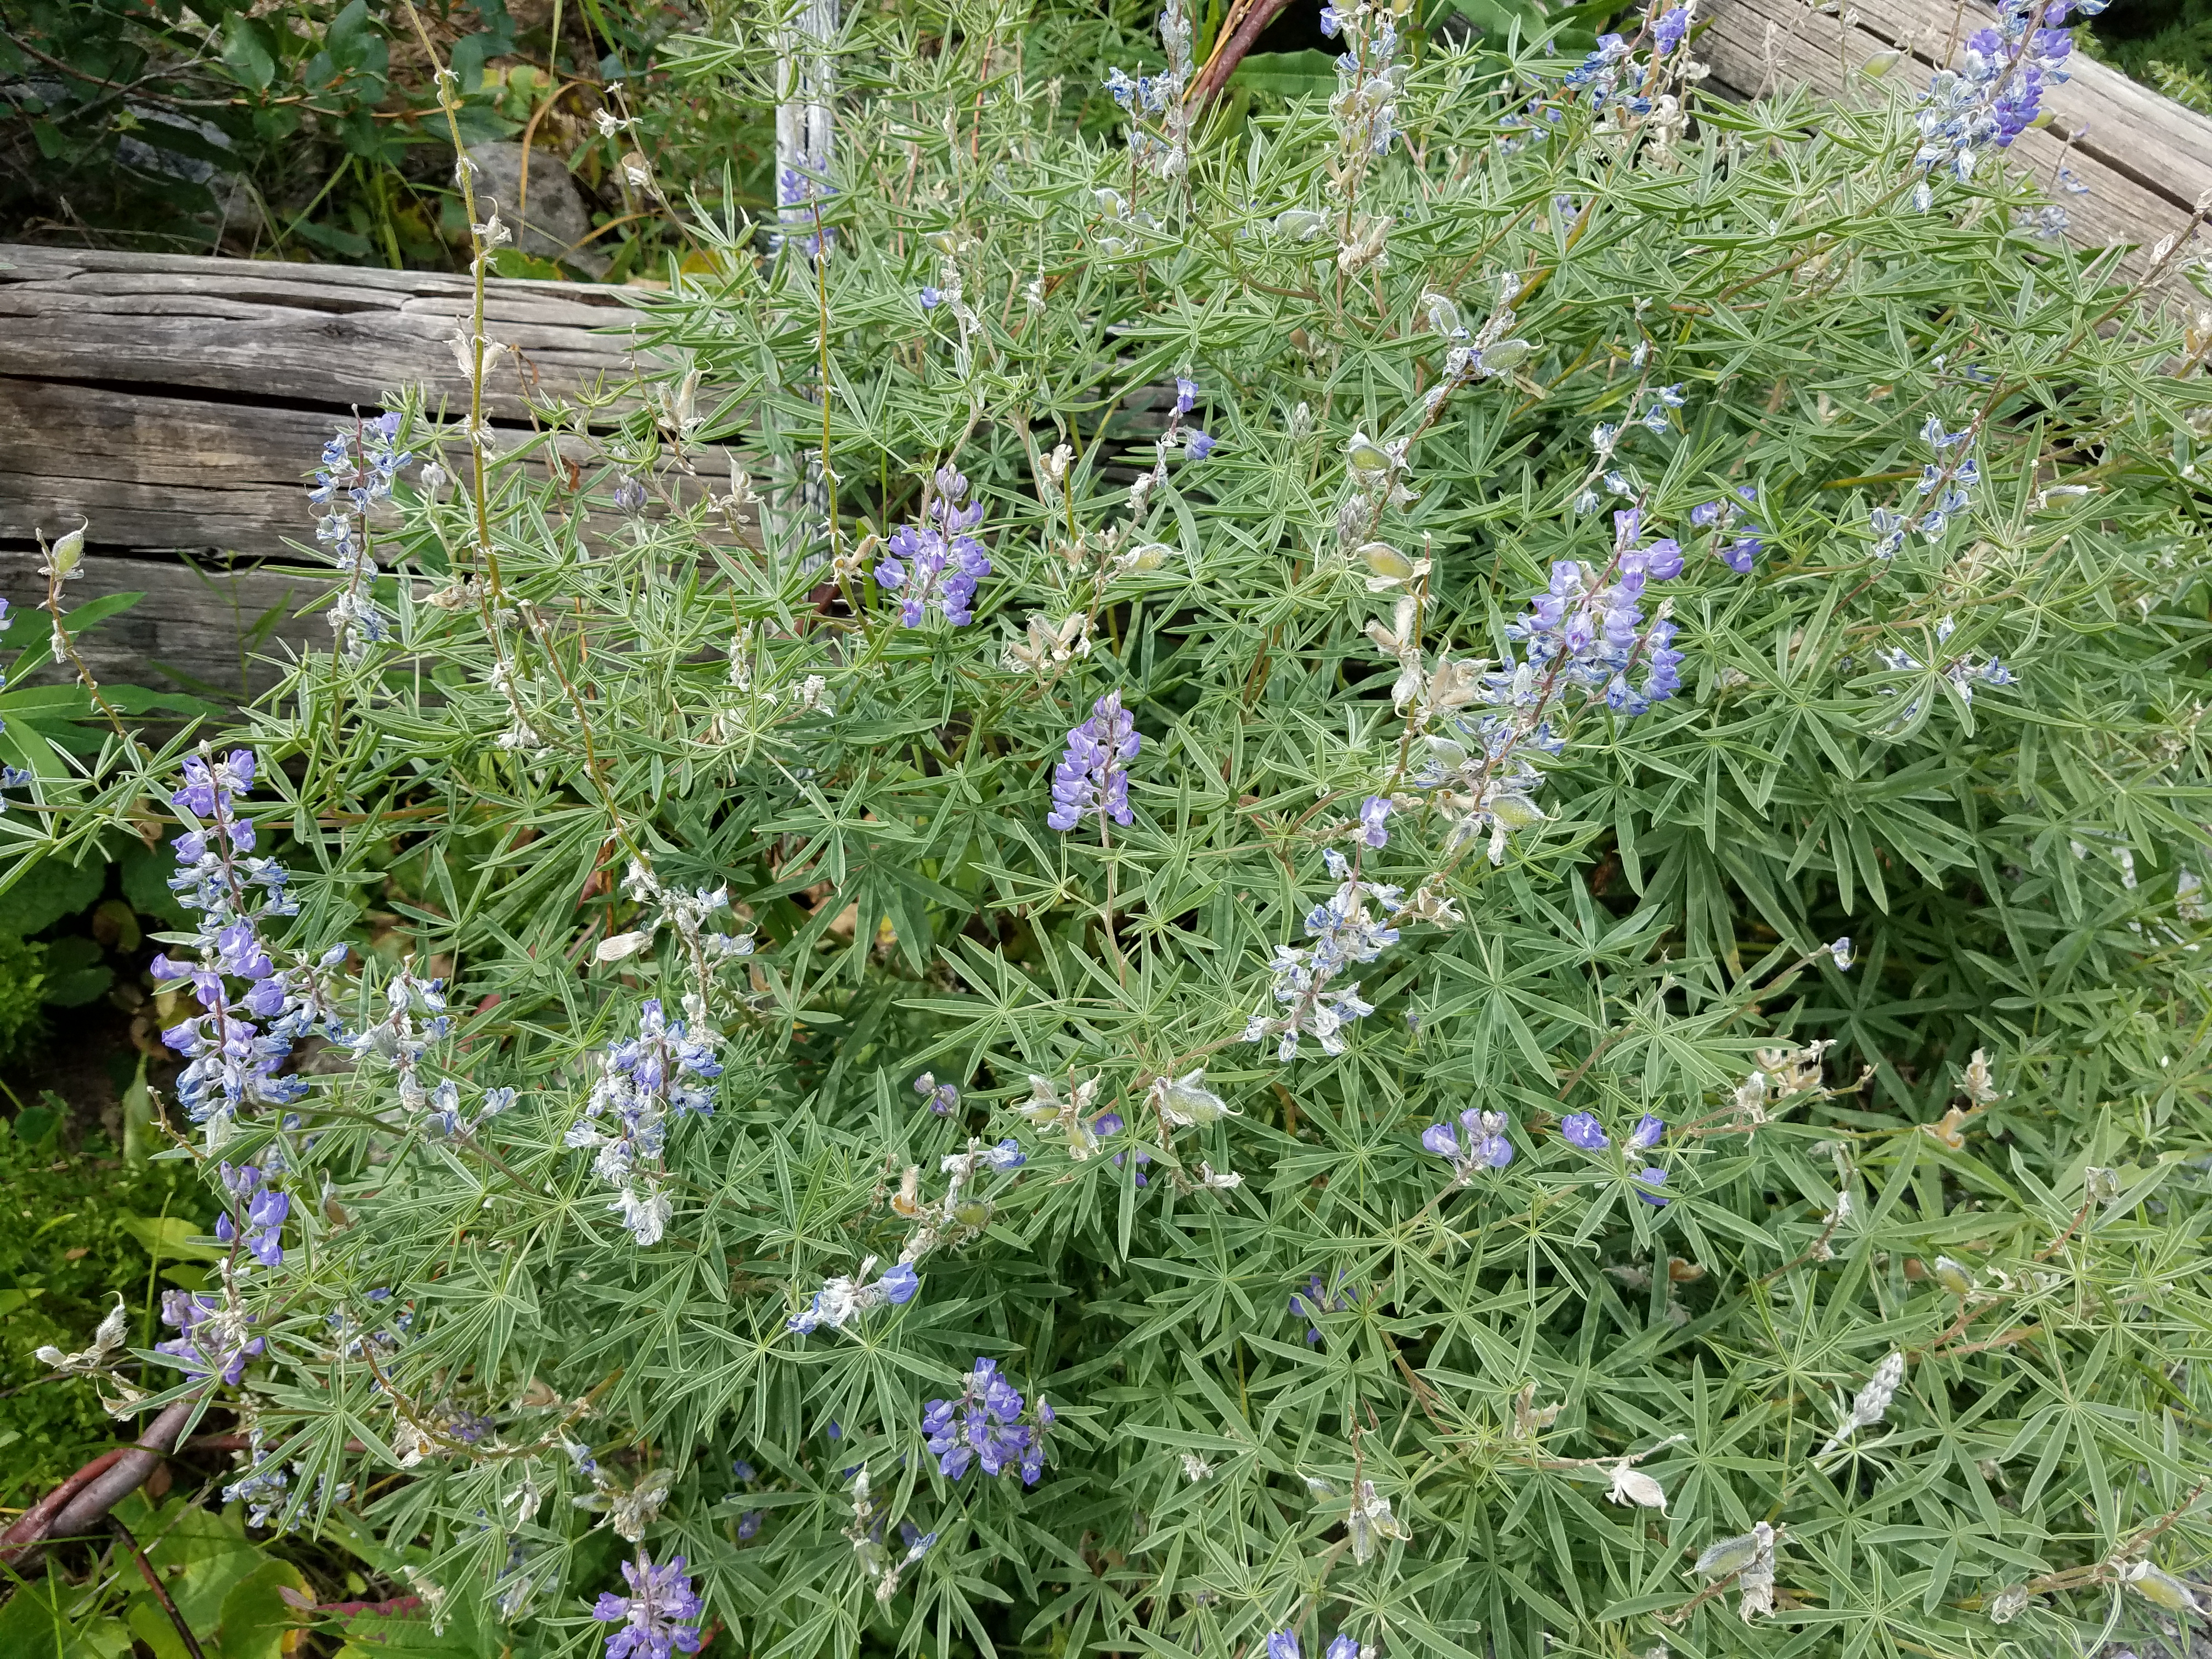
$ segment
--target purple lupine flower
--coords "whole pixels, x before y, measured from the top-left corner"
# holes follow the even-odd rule
[[[1461,1122],[1469,1139],[1470,1162],[1494,1170],[1503,1170],[1514,1160],[1515,1148],[1504,1132],[1510,1121],[1503,1113],[1470,1109],[1461,1113]]]
[[[592,1613],[597,1621],[622,1626],[606,1638],[604,1659],[668,1659],[672,1652],[696,1653],[701,1645],[700,1602],[685,1572],[686,1559],[680,1555],[657,1567],[641,1547],[635,1561],[622,1563],[622,1571],[632,1593],[627,1597],[603,1591]]]
[[[1066,753],[1053,774],[1051,789],[1054,805],[1046,822],[1062,833],[1075,830],[1085,816],[1094,813],[1125,826],[1133,822],[1128,802],[1127,763],[1138,754],[1142,744],[1131,717],[1122,707],[1118,690],[1098,698],[1092,718],[1069,732]]]
[[[736,1534],[739,1541],[747,1541],[757,1534],[764,1517],[764,1511],[755,1510],[742,1512],[737,1523]]]
[[[1501,1170],[1511,1164],[1516,1152],[1504,1133],[1509,1122],[1504,1114],[1469,1108],[1460,1114],[1460,1130],[1465,1136],[1464,1146],[1449,1124],[1437,1124],[1424,1131],[1421,1139],[1424,1149],[1453,1161],[1457,1180],[1463,1182],[1480,1169]]]
[[[1851,936],[1844,935],[1823,948],[1830,954],[1838,971],[1848,972],[1852,965],[1853,957]]]
[[[1643,1190],[1645,1186],[1662,1186],[1668,1179],[1668,1171],[1656,1167],[1646,1166],[1637,1178],[1639,1184],[1638,1190],[1638,1195],[1644,1201],[1655,1206],[1663,1206],[1671,1200],[1665,1194]]]
[[[1271,1632],[1266,1639],[1267,1659],[1301,1659],[1298,1639],[1294,1631],[1285,1628]]]
[[[1593,689],[1602,687],[1606,702],[1613,709],[1633,717],[1679,690],[1680,653],[1672,649],[1674,625],[1664,619],[1645,625],[1640,601],[1648,581],[1673,580],[1683,568],[1679,543],[1670,538],[1641,545],[1642,514],[1634,507],[1614,513],[1615,552],[1610,568],[1616,580],[1607,585],[1607,570],[1570,560],[1553,563],[1547,589],[1532,599],[1529,611],[1507,626],[1508,638],[1526,642],[1527,664],[1542,678],[1559,677]],[[1634,687],[1629,676],[1641,666],[1645,683]]]
[[[1561,1132],[1564,1138],[1579,1149],[1593,1152],[1605,1149],[1610,1143],[1595,1115],[1585,1111],[1568,1115],[1561,1122]]]
[[[221,1180],[231,1196],[232,1205],[246,1206],[245,1224],[241,1227],[229,1209],[218,1216],[215,1236],[228,1245],[241,1237],[252,1256],[264,1267],[278,1266],[283,1258],[280,1240],[282,1224],[289,1215],[289,1194],[265,1185],[264,1170],[251,1164],[235,1167],[225,1161],[219,1165]]]
[[[1628,1150],[1638,1152],[1647,1151],[1656,1145],[1663,1136],[1667,1127],[1662,1119],[1648,1113],[1642,1115],[1625,1144]]]
[[[1763,549],[1763,542],[1755,536],[1737,537],[1724,545],[1715,545],[1715,556],[1737,574],[1748,574],[1753,570],[1756,556]]]
[[[957,1400],[934,1399],[927,1403],[921,1425],[928,1450],[939,1457],[940,1474],[957,1482],[979,1461],[986,1474],[995,1478],[1010,1465],[1018,1466],[1024,1485],[1034,1485],[1042,1472],[1041,1434],[1053,1419],[1048,1407],[1040,1399],[1034,1423],[1023,1423],[1024,1398],[999,1371],[995,1361],[978,1357]]]
[[[1196,383],[1191,379],[1179,375],[1176,379],[1176,395],[1174,408],[1178,416],[1189,414],[1195,406],[1197,390]]]
[[[1121,1114],[1118,1112],[1102,1112],[1091,1120],[1091,1133],[1103,1139],[1107,1136],[1121,1134],[1122,1127]],[[1139,1146],[1137,1149],[1137,1185],[1146,1188],[1152,1185],[1151,1180],[1145,1173],[1144,1166],[1152,1161],[1152,1155]],[[1127,1154],[1116,1152],[1114,1155],[1114,1168],[1120,1169]]]
[[[1309,946],[1279,945],[1271,964],[1273,1000],[1288,1012],[1272,1016],[1264,1006],[1249,1020],[1243,1041],[1259,1042],[1272,1035],[1278,1038],[1277,1059],[1286,1063],[1298,1056],[1300,1034],[1315,1036],[1328,1055],[1344,1052],[1343,1027],[1374,1011],[1358,994],[1358,984],[1340,985],[1333,982],[1347,966],[1372,961],[1400,938],[1400,929],[1391,925],[1402,909],[1403,889],[1355,878],[1348,859],[1331,847],[1322,852],[1329,875],[1340,884],[1334,894],[1308,914],[1304,927],[1314,942]],[[1376,900],[1377,910],[1370,912],[1367,902]]]
[[[1360,808],[1358,840],[1370,849],[1380,849],[1388,844],[1387,820],[1393,809],[1393,802],[1387,796],[1369,796],[1364,800]]]
[[[933,285],[925,285],[919,291],[918,298],[921,305],[925,310],[933,309],[939,304],[942,297],[939,290]]]
[[[687,1115],[712,1115],[718,1079],[723,1069],[711,1041],[691,1038],[685,1021],[668,1019],[658,998],[641,1004],[637,1036],[611,1042],[601,1056],[601,1074],[586,1103],[584,1115],[563,1136],[566,1146],[595,1151],[594,1171],[618,1191],[610,1210],[617,1210],[640,1245],[659,1243],[673,1207],[660,1179],[661,1158],[671,1118]]]
[[[932,607],[952,626],[963,626],[972,619],[972,602],[980,579],[991,574],[993,567],[982,545],[969,533],[980,521],[983,511],[981,501],[966,503],[969,480],[948,464],[935,474],[936,496],[927,511],[927,523],[902,526],[892,533],[884,557],[873,574],[879,586],[901,592],[901,624],[919,628]]]
[[[1687,9],[1675,5],[1662,13],[1653,27],[1655,51],[1661,55],[1671,53],[1680,45],[1687,32],[1690,21]]]
[[[1641,551],[1644,572],[1653,580],[1670,580],[1680,575],[1684,564],[1679,542],[1670,537],[1655,542]]]
[[[172,802],[193,819],[173,843],[179,866],[167,883],[183,908],[200,914],[193,939],[198,960],[161,955],[153,966],[158,979],[189,981],[201,1011],[162,1032],[164,1042],[189,1060],[177,1084],[178,1093],[193,1121],[206,1124],[211,1146],[220,1145],[234,1118],[255,1106],[285,1106],[307,1092],[305,1079],[277,1075],[297,1039],[313,1030],[343,1037],[322,963],[278,972],[262,929],[273,918],[295,915],[298,907],[287,890],[289,873],[273,860],[252,855],[258,839],[252,824],[239,815],[240,799],[251,792],[258,765],[253,751],[240,748],[222,757],[188,756]],[[228,984],[234,979],[247,982],[234,998]]]
[[[624,474],[619,479],[611,495],[611,501],[616,509],[627,516],[634,517],[642,513],[647,502],[647,493],[642,482],[631,475]]]
[[[953,1084],[938,1084],[932,1073],[925,1073],[915,1081],[914,1087],[916,1092],[926,1097],[929,1110],[934,1115],[942,1117],[950,1116],[957,1108],[960,1098],[959,1090]]]
[[[868,1311],[886,1305],[903,1305],[913,1299],[919,1288],[918,1273],[910,1262],[900,1261],[868,1284],[859,1284],[853,1276],[836,1276],[827,1279],[812,1297],[808,1307],[787,1320],[786,1329],[798,1334],[811,1334],[825,1324],[834,1330],[842,1330]],[[830,1425],[830,1438],[840,1437],[842,1430],[833,1421]]]
[[[889,1302],[895,1305],[903,1305],[911,1301],[918,1291],[918,1273],[912,1264],[902,1262],[884,1273],[878,1281]]]
[[[195,1381],[216,1378],[234,1387],[240,1381],[247,1361],[263,1352],[264,1339],[246,1337],[246,1328],[253,1322],[251,1316],[213,1296],[173,1289],[163,1293],[161,1322],[177,1329],[177,1337],[155,1344],[155,1351],[166,1355]]]
[[[1204,431],[1194,429],[1186,438],[1186,455],[1190,461],[1204,461],[1218,447],[1218,440]]]
[[[1289,1305],[1291,1313],[1311,1322],[1324,1314],[1344,1311],[1354,1305],[1350,1292],[1342,1287],[1341,1274],[1338,1276],[1336,1290],[1327,1289],[1319,1274],[1310,1275],[1305,1291],[1291,1292]],[[1322,1333],[1316,1325],[1309,1323],[1305,1339],[1309,1346],[1317,1346],[1322,1340]]]
[[[1723,501],[1714,501],[1700,504],[1693,508],[1689,516],[1692,527],[1702,528],[1710,527],[1719,520],[1724,509]]]

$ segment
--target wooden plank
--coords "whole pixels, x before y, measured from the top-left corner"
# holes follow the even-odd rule
[[[315,560],[308,482],[323,444],[351,416],[149,392],[123,394],[106,386],[0,376],[0,545],[27,546],[88,521],[91,555],[178,551],[232,558]],[[602,465],[588,440],[564,433],[552,440],[555,452],[587,470]],[[708,447],[690,458],[705,484],[719,487],[729,467],[726,451]],[[702,487],[679,478],[679,495],[696,501]],[[460,455],[449,447],[445,465],[457,471]]]
[[[93,380],[123,386],[202,390],[337,412],[375,404],[401,385],[423,384],[456,409],[465,407],[469,387],[449,343],[470,314],[472,289],[465,277],[180,256],[100,252],[0,244],[0,374],[25,379]],[[626,381],[635,372],[626,292],[618,288],[490,278],[486,290],[486,336],[519,349],[487,386],[493,416],[511,422],[526,418],[524,392],[569,398],[602,381]]]
[[[0,543],[29,544],[37,530],[48,538],[89,520],[88,543],[96,549],[222,550],[257,557],[285,556],[287,537],[312,542],[313,521],[305,478],[335,425],[330,413],[252,404],[218,404],[184,396],[118,392],[108,387],[0,376]]]
[[[2068,240],[2082,247],[2130,246],[2123,269],[2138,277],[2149,264],[2149,249],[2162,238],[2183,231],[2196,202],[2212,193],[2212,122],[2077,52],[2069,58],[2071,79],[2046,86],[2041,103],[2050,119],[2021,135],[2003,155],[2005,165],[2028,171],[2068,213]],[[1712,0],[1697,46],[1719,85],[1754,99],[1801,85],[1828,97],[1885,99],[1901,80],[1919,89],[1939,64],[1955,64],[1965,36],[1995,21],[1995,9],[1982,0],[1850,0],[1839,13],[1817,12],[1798,0]],[[2056,174],[2062,165],[2091,187],[2085,196],[2061,190]]]
[[[167,562],[108,557],[87,560],[84,575],[68,583],[64,602],[70,609],[115,592],[138,591],[146,595],[131,608],[78,635],[81,651],[96,678],[104,683],[137,684],[158,690],[200,690],[203,681],[227,696],[241,697],[266,690],[278,676],[277,655],[331,648],[331,631],[320,616],[297,614],[321,599],[333,578],[264,568],[228,570]],[[0,550],[0,593],[14,605],[34,607],[44,603],[47,588],[35,553]],[[64,671],[48,671],[43,679],[70,678]]]

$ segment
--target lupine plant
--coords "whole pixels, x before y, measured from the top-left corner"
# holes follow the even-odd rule
[[[1115,1651],[1211,1656],[2085,1652],[2194,1618],[2207,1548],[2212,1016],[2203,970],[2207,554],[2198,456],[2212,414],[2187,225],[2136,267],[2049,240],[2000,141],[2029,85],[2018,30],[1933,90],[1869,82],[1844,106],[1705,98],[1691,12],[1658,8],[1577,56],[1528,39],[1462,48],[1366,3],[1328,13],[1346,47],[1334,96],[1256,112],[1189,102],[1200,54],[1180,6],[1114,64],[1025,60],[1018,11],[868,14],[842,37],[835,177],[809,181],[805,236],[701,216],[701,258],[641,309],[662,377],[507,433],[404,398],[325,470],[370,497],[335,527],[334,634],[174,793],[179,885],[206,925],[176,941],[179,1145],[223,1195],[228,1264],[172,1312],[162,1394],[247,1412],[271,1525],[353,1527],[404,1553],[417,1594],[520,1653]],[[8,817],[64,846],[173,786],[122,751]],[[775,63],[701,40],[699,96],[769,100]]]

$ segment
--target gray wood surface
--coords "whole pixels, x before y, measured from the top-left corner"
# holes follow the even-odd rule
[[[471,285],[462,276],[165,255],[88,252],[0,244],[0,374],[208,392],[341,412],[403,384],[422,384],[464,407],[469,389],[448,343],[470,313]],[[505,421],[526,418],[521,395],[526,380],[544,396],[571,398],[602,380],[623,381],[633,374],[623,289],[493,278],[487,283],[486,335],[519,347],[520,356],[491,380],[492,415]]]
[[[2194,204],[2212,191],[2212,121],[2076,52],[2070,57],[2071,79],[2047,86],[2041,104],[2050,120],[2021,135],[2005,154],[2007,166],[2027,170],[2068,212],[2069,240],[2085,248],[2130,245],[2127,271],[2140,276],[2160,239],[2185,231]],[[1698,38],[1697,52],[1723,87],[1754,99],[1802,85],[1825,95],[1884,100],[1900,84],[1917,94],[1937,66],[1955,64],[1965,36],[1994,21],[1995,10],[1982,0],[1847,0],[1839,10],[1823,14],[1798,0],[1712,0],[1701,12],[1710,24]],[[2091,188],[2076,196],[2059,188],[2056,174],[2062,165]]]
[[[69,584],[64,603],[71,608],[116,592],[136,591],[145,594],[134,606],[78,635],[80,649],[95,677],[104,683],[138,684],[159,691],[188,690],[241,701],[274,682],[279,656],[305,649],[329,649],[332,634],[320,615],[299,615],[328,592],[329,580],[316,574],[265,568],[224,571],[170,560],[112,556],[88,559],[84,574]],[[35,552],[0,550],[0,593],[15,605],[36,606],[44,601],[46,586]],[[73,678],[73,671],[47,678]]]
[[[468,318],[472,290],[460,276],[0,245],[0,548],[21,548],[87,520],[93,557],[182,550],[251,559],[295,556],[287,542],[312,535],[307,481],[331,433],[404,386],[422,386],[453,409],[465,406],[469,387],[449,342]],[[526,428],[529,399],[573,398],[633,380],[635,372],[623,289],[495,279],[487,284],[485,334],[518,348],[488,381],[488,411],[495,424]]]

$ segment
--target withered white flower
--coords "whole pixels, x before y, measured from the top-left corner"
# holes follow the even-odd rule
[[[1667,1497],[1662,1486],[1655,1478],[1636,1468],[1626,1459],[1613,1467],[1608,1498],[1615,1504],[1656,1508],[1663,1515],[1667,1512]]]
[[[1978,1048],[1972,1054],[1964,1073],[1961,1086],[1969,1099],[1978,1105],[1990,1105],[2003,1097],[1995,1084],[1992,1068],[1984,1050]]]
[[[1060,1133],[1065,1137],[1072,1160],[1084,1162],[1098,1151],[1098,1140],[1088,1116],[1100,1085],[1096,1076],[1075,1085],[1070,1093],[1063,1097],[1056,1080],[1034,1073],[1029,1078],[1032,1091],[1031,1098],[1016,1109],[1042,1133]]]
[[[1229,1115],[1240,1115],[1218,1095],[1204,1086],[1205,1072],[1197,1068],[1177,1079],[1157,1078],[1151,1085],[1151,1101],[1164,1121],[1176,1127],[1208,1125]]]
[[[1389,1499],[1376,1493],[1373,1481],[1363,1479],[1358,1484],[1357,1494],[1346,1515],[1346,1525],[1356,1565],[1364,1565],[1373,1558],[1378,1540],[1411,1541],[1411,1531],[1393,1514]]]
[[[1991,1622],[2001,1625],[2009,1623],[2035,1599],[2024,1584],[2015,1584],[2002,1588],[1990,1597],[1984,1609]]]
[[[1844,1444],[1860,1429],[1881,1423],[1890,1403],[1903,1380],[1906,1366],[1902,1351],[1893,1351],[1881,1361],[1864,1386],[1857,1393],[1847,1414],[1816,1455],[1824,1456]]]
[[[63,1376],[94,1376],[106,1370],[128,1340],[130,1312],[119,1293],[115,1306],[101,1320],[88,1348],[77,1353],[66,1353],[54,1345],[41,1346],[35,1350],[35,1358]]]

